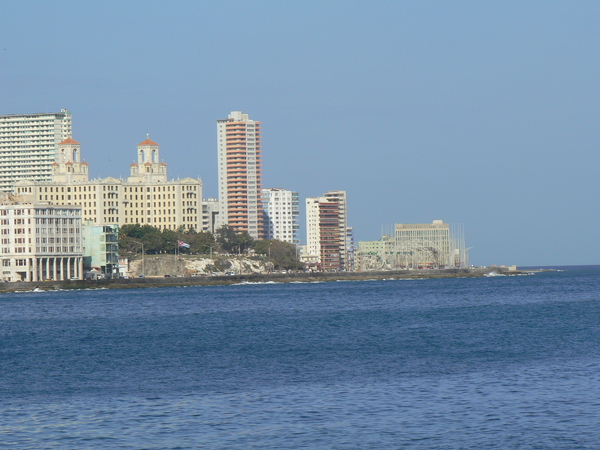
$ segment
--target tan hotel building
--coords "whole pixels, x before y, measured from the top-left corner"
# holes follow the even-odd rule
[[[160,161],[160,152],[159,145],[148,138],[137,146],[137,163],[130,164],[130,177],[125,180],[111,177],[100,179],[89,180],[87,163],[81,159],[81,144],[69,137],[58,145],[56,161],[52,167],[52,181],[23,180],[15,183],[15,193],[30,201],[45,202],[55,205],[80,205],[82,209],[82,217],[84,221],[90,220],[99,225],[124,225],[131,224],[150,225],[158,228],[175,230],[181,227],[202,231],[209,221],[203,221],[202,212],[202,183],[200,179],[187,178],[175,180],[167,180],[167,165]]]

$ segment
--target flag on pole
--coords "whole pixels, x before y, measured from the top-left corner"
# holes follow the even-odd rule
[[[190,248],[190,245],[180,240],[178,240],[178,243],[179,247]]]

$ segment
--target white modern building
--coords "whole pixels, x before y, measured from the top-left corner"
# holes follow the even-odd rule
[[[55,280],[82,279],[83,273],[81,206],[54,206],[46,204],[21,202],[19,197],[9,195],[4,197],[0,205],[0,264],[2,271],[2,281],[32,281]]]
[[[299,242],[298,236],[299,224],[298,225],[299,212],[298,193],[280,188],[272,188],[270,189],[262,189],[262,205],[264,212],[264,227],[266,239],[275,239],[297,245]]]
[[[261,132],[260,122],[252,120],[240,111],[233,111],[227,119],[217,120],[218,166],[219,213],[217,226],[228,225],[238,232],[247,232],[255,239],[264,239],[263,220],[260,197],[262,185]]]
[[[17,181],[25,179],[39,181],[50,181],[52,176],[52,164],[54,163],[58,144],[72,136],[72,118],[71,113],[64,109],[59,113],[42,113],[19,115],[8,115],[0,116],[0,191],[11,191]]]
[[[306,251],[303,255],[303,261],[310,263],[319,263],[321,250],[320,241],[320,204],[327,201],[324,197],[310,197],[305,199],[306,203],[305,213],[306,215],[306,226],[307,240]]]
[[[214,234],[217,229],[218,218],[219,212],[219,204],[218,199],[212,198],[202,199],[202,231],[209,232]]]

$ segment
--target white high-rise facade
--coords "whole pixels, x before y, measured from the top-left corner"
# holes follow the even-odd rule
[[[52,177],[52,165],[55,161],[58,144],[72,136],[72,120],[71,113],[64,109],[59,113],[41,113],[21,115],[10,115],[0,116],[0,191],[9,191],[13,189],[15,183],[20,180],[50,181]]]
[[[320,262],[320,255],[321,251],[320,242],[320,203],[328,201],[323,197],[311,197],[306,199],[306,221],[307,243],[307,248],[304,257],[307,262],[316,263]]]
[[[265,236],[268,239],[275,239],[297,245],[299,243],[298,234],[299,225],[298,222],[299,209],[298,198],[298,193],[279,188],[273,188],[271,189],[262,189],[262,202],[265,220],[264,224]]]
[[[237,233],[247,231],[252,238],[259,239],[264,239],[263,216],[260,199],[262,183],[260,122],[249,119],[248,114],[244,114],[240,111],[233,111],[227,119],[217,120],[219,207],[219,213],[217,227],[229,224]]]

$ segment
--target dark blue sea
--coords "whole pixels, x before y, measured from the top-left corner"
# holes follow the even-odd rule
[[[0,296],[0,448],[25,449],[600,449],[600,266],[586,266],[526,276],[505,277],[278,284],[6,294]]]

